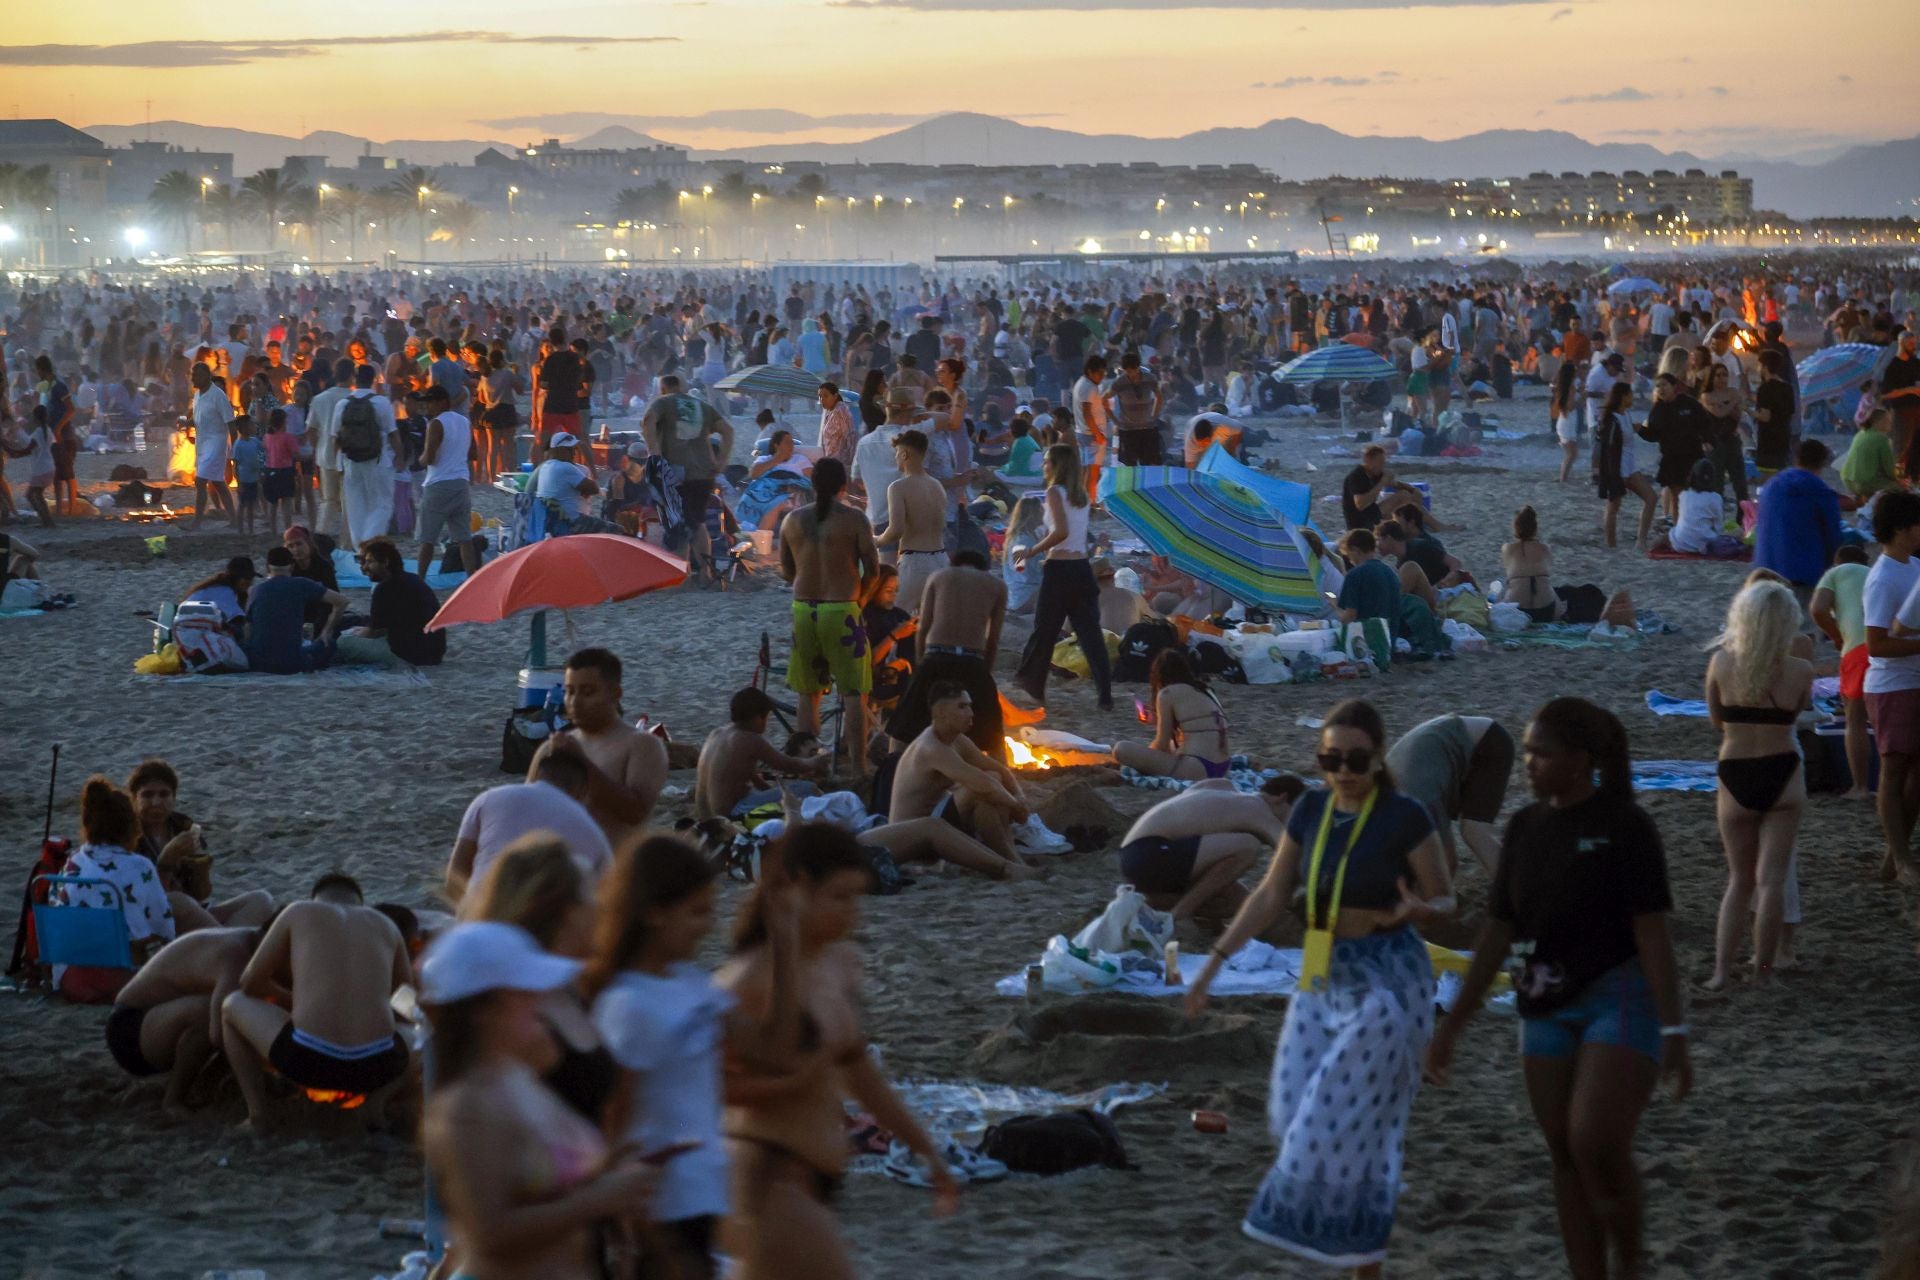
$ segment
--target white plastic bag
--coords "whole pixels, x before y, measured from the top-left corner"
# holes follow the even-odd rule
[[[1285,651],[1270,643],[1272,637],[1254,634],[1243,636],[1237,655],[1249,685],[1258,685],[1286,683],[1294,679],[1293,670]]]
[[[1487,638],[1469,624],[1455,620],[1449,619],[1442,624],[1443,632],[1452,639],[1454,652],[1485,652],[1488,648]]]
[[[1492,604],[1489,609],[1490,625],[1495,632],[1511,633],[1525,630],[1531,620],[1518,605],[1503,601]]]
[[[1146,900],[1130,883],[1118,886],[1112,900],[1099,916],[1073,937],[1072,944],[1090,952],[1118,953],[1129,949],[1133,938],[1135,921]]]
[[[36,579],[16,579],[6,582],[0,589],[0,611],[20,612],[39,608],[46,603],[47,595],[44,583]]]
[[[1070,994],[1109,988],[1115,985],[1121,976],[1119,963],[1115,957],[1085,950],[1072,943],[1063,935],[1055,935],[1049,941],[1042,957],[1043,985],[1045,990]]]

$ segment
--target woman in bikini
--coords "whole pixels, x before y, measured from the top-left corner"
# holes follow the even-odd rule
[[[1149,776],[1165,776],[1187,781],[1227,777],[1230,763],[1227,721],[1219,701],[1194,669],[1185,651],[1169,647],[1156,656],[1149,675],[1155,718],[1155,737],[1148,743],[1118,742],[1113,746],[1114,761]]]
[[[1755,979],[1764,982],[1772,975],[1781,941],[1786,880],[1806,797],[1804,773],[1795,738],[1795,719],[1810,703],[1813,664],[1791,652],[1801,619],[1798,605],[1788,587],[1775,581],[1750,582],[1735,596],[1705,680],[1711,722],[1723,734],[1718,766],[1717,815],[1729,868],[1729,879],[1718,917],[1714,974],[1706,986],[1716,990],[1725,986],[1750,912],[1753,916]]]
[[[455,1280],[596,1280],[599,1270],[591,1255],[592,1224],[646,1213],[658,1170],[631,1152],[610,1152],[601,1132],[542,1082],[538,1073],[552,1049],[540,1008],[546,995],[574,984],[581,965],[544,952],[525,930],[499,921],[459,923],[429,947],[420,969],[420,999],[432,1025],[433,1077],[423,1125],[424,1150],[461,1253]]]
[[[1551,579],[1553,558],[1551,548],[1540,539],[1537,512],[1530,505],[1521,507],[1513,519],[1512,528],[1514,540],[1503,545],[1501,552],[1503,571],[1507,580],[1505,599],[1521,608],[1532,621],[1551,623],[1558,617],[1565,605],[1553,590]]]
[[[845,830],[823,822],[790,826],[778,858],[791,903],[797,955],[792,987],[799,995],[799,1050],[777,1071],[747,1060],[735,1049],[776,1011],[775,954],[763,901],[770,878],[763,879],[735,922],[735,956],[717,977],[738,1003],[728,1038],[725,1127],[733,1173],[733,1210],[728,1239],[736,1280],[837,1280],[855,1273],[830,1205],[848,1158],[843,1104],[850,1097],[927,1162],[940,1213],[952,1212],[959,1189],[920,1123],[895,1094],[868,1050],[860,1015],[861,959],[848,939],[858,921],[859,904],[872,881],[870,854]]]

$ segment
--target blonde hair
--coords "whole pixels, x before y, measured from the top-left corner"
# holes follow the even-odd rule
[[[1067,502],[1073,507],[1085,507],[1089,505],[1078,449],[1075,444],[1056,444],[1048,448],[1044,462],[1045,475],[1049,485],[1058,485],[1064,489]]]
[[[1788,587],[1779,582],[1759,581],[1743,586],[1730,603],[1723,632],[1714,642],[1727,657],[1727,670],[1722,683],[1722,696],[1735,704],[1758,705],[1765,702],[1782,669],[1800,625],[1800,606]]]
[[[588,900],[584,876],[563,841],[549,833],[535,831],[511,843],[496,858],[468,896],[461,915],[466,920],[503,922],[521,926],[545,948],[552,945],[571,908]]]

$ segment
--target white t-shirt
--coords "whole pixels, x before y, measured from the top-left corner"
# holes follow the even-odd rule
[[[1099,385],[1083,375],[1074,383],[1072,409],[1076,425],[1076,437],[1082,445],[1091,444],[1095,430],[1104,437],[1107,433],[1108,407]]]
[[[561,839],[589,881],[597,881],[611,863],[612,855],[607,836],[585,807],[550,782],[540,782],[505,784],[481,792],[469,805],[459,826],[458,840],[473,840],[477,847],[470,880],[477,883],[493,860],[512,842],[532,832],[549,832]]]
[[[621,972],[596,999],[593,1012],[595,1025],[615,1061],[636,1074],[629,1124],[623,1138],[644,1154],[679,1142],[696,1141],[703,1145],[666,1163],[648,1215],[661,1223],[728,1212],[728,1164],[721,1127],[723,1018],[734,1002],[730,994],[714,986],[705,971],[684,962],[663,976],[634,971]]]
[[[866,496],[866,513],[870,523],[877,527],[888,519],[887,489],[900,475],[894,449],[894,442],[906,426],[882,426],[862,437],[855,448],[851,475],[863,485]]]
[[[211,387],[196,396],[193,406],[195,437],[195,474],[198,479],[224,483],[230,443],[230,425],[234,415],[231,402],[218,388]]]
[[[1914,599],[1914,588],[1920,585],[1920,556],[1903,562],[1883,553],[1870,568],[1863,594],[1863,623],[1868,628],[1889,629],[1896,618],[1906,625],[1920,626],[1920,602]],[[1863,691],[1869,694],[1920,689],[1920,656],[1894,658],[1870,657]]]
[[[1670,335],[1673,330],[1673,307],[1663,300],[1654,302],[1649,313],[1649,334],[1663,336]]]
[[[308,406],[308,420],[315,437],[315,458],[321,468],[333,471],[342,470],[336,435],[339,405],[348,395],[346,388],[336,386],[327,388],[313,397]]]
[[[53,450],[53,436],[50,427],[34,426],[29,431],[26,438],[30,448],[28,472],[29,479],[52,478],[56,471],[56,462]]]
[[[1673,550],[1697,554],[1705,551],[1708,542],[1721,532],[1724,515],[1724,501],[1720,493],[1713,493],[1684,490],[1679,495],[1679,518],[1668,537]]]
[[[539,464],[533,475],[534,497],[541,500],[554,500],[564,503],[571,503],[578,514],[588,514],[589,498],[579,491],[580,483],[589,478],[589,472],[579,464],[559,459],[549,459]]]
[[[454,480],[465,482],[468,478],[468,458],[471,442],[471,427],[467,417],[456,412],[446,411],[435,415],[442,428],[442,440],[433,463],[426,468],[424,483],[431,484]]]

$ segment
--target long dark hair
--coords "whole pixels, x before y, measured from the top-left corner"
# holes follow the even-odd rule
[[[432,1088],[439,1089],[452,1085],[472,1068],[480,1053],[480,1016],[484,1005],[498,993],[490,990],[460,1000],[438,1005],[422,1005],[432,1029]]]
[[[831,513],[837,497],[847,484],[846,466],[837,458],[828,456],[820,459],[815,463],[811,473],[811,483],[815,498],[814,512],[816,524],[824,523]]]
[[[1150,689],[1155,698],[1167,687],[1182,684],[1190,686],[1211,697],[1211,692],[1206,683],[1195,669],[1185,651],[1177,647],[1169,647],[1162,650],[1155,658],[1150,669]]]
[[[855,871],[872,875],[872,861],[869,853],[846,828],[827,822],[801,822],[788,827],[778,856],[786,874],[794,880],[819,885],[840,872]],[[763,885],[758,885],[735,919],[733,946],[736,953],[748,951],[765,943],[767,936],[762,899]]]
[[[1620,720],[1609,711],[1583,698],[1568,696],[1549,701],[1535,712],[1533,721],[1563,747],[1588,752],[1599,775],[1598,788],[1601,796],[1614,801],[1632,801],[1633,793],[1630,752],[1627,734]]]
[[[678,836],[659,834],[632,836],[623,846],[599,890],[599,912],[592,955],[585,972],[583,987],[588,999],[595,996],[622,971],[633,967],[648,944],[647,913],[683,902],[715,879],[714,869],[697,848]]]
[[[1347,728],[1360,731],[1370,740],[1377,755],[1374,778],[1377,785],[1384,789],[1393,789],[1395,783],[1386,761],[1386,732],[1383,718],[1377,708],[1366,699],[1348,699],[1337,704],[1326,716],[1323,723],[1323,731],[1338,728]]]

